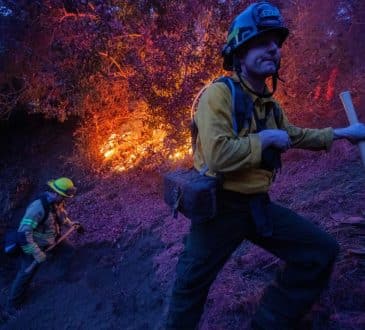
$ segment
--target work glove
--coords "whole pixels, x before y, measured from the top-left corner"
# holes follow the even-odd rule
[[[365,124],[361,123],[356,123],[347,127],[347,132],[348,136],[347,136],[349,140],[361,141],[365,140]]]
[[[46,254],[42,251],[40,250],[36,252],[33,255],[34,259],[38,262],[36,263],[41,263],[45,261],[47,257],[46,258]]]
[[[356,144],[360,141],[365,141],[365,124],[361,123],[356,123],[344,128],[342,128],[334,129],[334,138],[337,139],[341,138],[345,138],[351,142],[352,144]]]
[[[269,147],[273,147],[280,150],[282,152],[286,151],[287,150],[291,147],[291,141],[289,136],[287,132],[283,130],[277,129],[267,129],[259,132],[258,134],[260,138],[263,150]]]
[[[74,226],[75,227],[78,234],[83,234],[85,231],[84,227],[78,222],[73,222],[72,226]]]

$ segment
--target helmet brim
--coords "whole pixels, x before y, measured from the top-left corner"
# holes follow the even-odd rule
[[[238,50],[242,50],[249,42],[254,40],[259,37],[268,33],[274,32],[275,33],[280,37],[280,46],[279,44],[280,48],[287,38],[289,34],[289,30],[287,28],[283,27],[272,27],[274,28],[270,28],[264,29],[259,32],[253,36],[249,38],[248,38],[243,42],[242,43],[237,45],[233,51],[226,55],[224,51],[222,52],[223,58],[223,68],[228,71],[233,71],[234,69],[234,60],[233,62],[234,55]]]
[[[76,192],[76,188],[74,186],[73,189],[68,189],[68,191],[66,192],[62,190],[58,187],[55,184],[55,180],[51,180],[47,182],[47,185],[54,191],[60,195],[64,197],[69,198],[74,197],[74,196]]]

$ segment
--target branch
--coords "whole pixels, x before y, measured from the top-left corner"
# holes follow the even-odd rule
[[[119,75],[124,78],[127,79],[128,77],[123,71],[120,65],[114,58],[110,56],[106,53],[102,52],[98,52],[99,54],[100,55],[107,58],[108,59],[116,66],[119,72]]]
[[[67,12],[63,7],[63,15],[59,20],[60,24],[64,19],[69,18],[76,18],[74,19],[83,18],[89,18],[95,20],[99,19],[98,18],[98,16],[93,14],[79,13],[71,13]]]
[[[9,119],[11,113],[14,108],[17,104],[22,95],[22,94],[26,89],[24,85],[20,90],[6,93],[0,93],[0,120]]]

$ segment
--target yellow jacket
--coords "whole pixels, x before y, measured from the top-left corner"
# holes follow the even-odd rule
[[[59,225],[66,225],[70,226],[72,223],[68,217],[63,202],[59,205],[54,205],[47,218],[43,221],[46,212],[40,199],[37,199],[28,206],[18,228],[18,232],[23,234],[25,239],[26,244],[20,245],[24,253],[33,255],[40,254],[43,249],[50,245],[54,244],[58,235],[60,230]]]
[[[194,117],[198,130],[196,149],[194,153],[194,166],[199,171],[205,164],[209,167],[208,175],[215,175],[218,171],[224,174],[223,188],[229,190],[247,194],[267,192],[272,182],[274,173],[260,168],[261,161],[262,147],[259,136],[256,132],[256,124],[253,116],[249,129],[243,128],[237,136],[233,128],[231,92],[224,82],[217,82],[210,85],[200,98],[197,110]],[[266,125],[268,129],[284,129],[290,137],[293,147],[313,150],[330,149],[333,139],[333,128],[316,129],[300,128],[289,123],[287,117],[279,106],[280,113],[279,128],[276,124],[271,105],[278,103],[272,98],[260,98],[250,92],[242,86],[246,93],[250,95],[254,104],[254,109],[259,119],[263,119],[267,108],[271,111],[267,118]],[[234,75],[233,80],[238,81],[238,77]]]

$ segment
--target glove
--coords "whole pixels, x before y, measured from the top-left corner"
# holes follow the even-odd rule
[[[72,226],[76,228],[77,233],[82,234],[86,231],[85,230],[83,226],[78,222],[73,222]]]
[[[47,257],[46,258],[46,254],[43,251],[39,250],[39,251],[33,254],[34,259],[38,262],[36,263],[41,263],[45,261]]]

